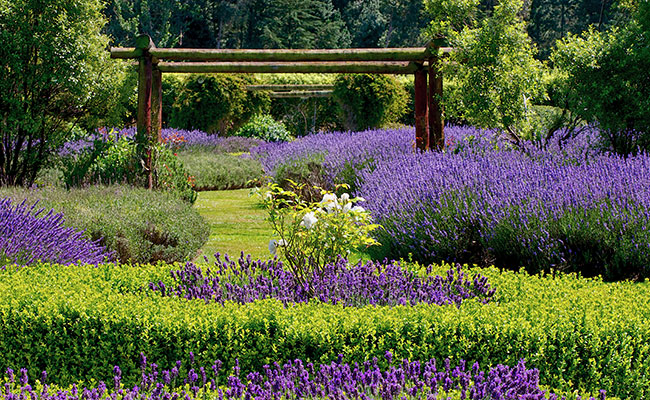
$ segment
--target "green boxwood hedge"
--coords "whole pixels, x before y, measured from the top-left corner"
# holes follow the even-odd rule
[[[162,366],[170,366],[193,351],[200,366],[221,358],[228,371],[238,357],[243,374],[270,362],[298,358],[314,362],[329,362],[342,353],[347,361],[359,361],[381,356],[390,349],[397,357],[478,361],[484,367],[499,363],[514,365],[522,358],[527,360],[527,366],[539,368],[543,385],[567,393],[576,390],[583,393],[606,389],[609,397],[642,398],[650,396],[650,286],[646,283],[609,283],[567,275],[530,276],[522,272],[501,272],[493,268],[481,271],[497,289],[495,300],[486,306],[470,300],[460,307],[425,305],[416,306],[347,308],[315,302],[287,307],[272,299],[245,305],[221,305],[176,298],[164,298],[145,289],[148,281],[169,281],[168,266],[160,264],[155,266],[60,266],[38,265],[17,270],[0,271],[0,366],[39,371],[47,367],[49,375],[65,382],[96,379],[109,380],[113,365],[121,366],[125,376],[137,376],[139,353],[143,352]]]

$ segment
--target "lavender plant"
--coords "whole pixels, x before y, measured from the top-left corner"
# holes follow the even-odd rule
[[[346,182],[354,183],[354,195],[369,199],[366,207],[385,229],[375,231],[374,236],[382,245],[381,257],[406,258],[410,255],[424,263],[447,261],[515,268],[526,266],[530,272],[553,269],[581,272],[590,276],[601,274],[612,280],[624,278],[641,279],[650,275],[650,236],[648,232],[650,179],[647,173],[650,157],[646,154],[625,158],[614,155],[600,145],[598,132],[586,127],[577,136],[561,133],[545,141],[512,143],[495,132],[465,127],[447,127],[445,151],[417,154],[409,145],[413,136],[413,130],[322,134],[288,143],[263,145],[253,151],[269,173],[278,175],[284,166],[317,154],[322,158],[320,171],[331,183],[346,175]]]
[[[361,364],[344,363],[342,355],[330,363],[317,365],[297,359],[281,364],[264,365],[263,370],[242,375],[237,361],[230,372],[223,371],[223,362],[216,360],[210,368],[195,365],[194,356],[190,351],[190,364],[185,366],[180,360],[170,369],[161,369],[156,363],[149,363],[145,355],[141,354],[141,383],[130,388],[124,384],[121,370],[118,365],[113,368],[113,383],[109,386],[101,380],[96,387],[79,388],[74,384],[71,389],[62,390],[48,383],[50,378],[44,370],[39,380],[30,384],[28,371],[21,368],[18,378],[12,369],[7,369],[4,387],[4,400],[17,400],[28,398],[35,400],[73,400],[77,399],[98,400],[109,398],[116,400],[231,399],[247,399],[270,400],[294,398],[299,399],[346,399],[365,400],[382,398],[382,400],[456,398],[471,400],[502,399],[558,400],[558,395],[539,388],[539,370],[527,368],[523,359],[514,367],[499,364],[487,370],[482,370],[477,362],[468,369],[467,362],[462,360],[454,367],[448,358],[440,365],[433,359],[423,362],[404,359],[400,362],[394,360],[390,351],[385,351],[386,362],[374,358]],[[602,389],[597,396],[599,400],[606,399],[606,392]],[[380,363],[389,367],[382,369]]]
[[[96,264],[114,259],[113,254],[105,249],[98,241],[94,242],[86,239],[80,231],[63,226],[63,214],[36,208],[36,202],[31,207],[24,202],[13,205],[10,198],[0,199],[0,267],[9,264],[28,265],[39,260],[53,263],[68,264],[76,262],[92,264]]]
[[[288,268],[276,259],[265,261],[253,261],[249,256],[244,259],[243,252],[237,263],[225,256],[222,262],[219,253],[213,267],[204,269],[192,263],[187,263],[183,268],[171,271],[172,284],[166,285],[162,281],[149,283],[150,289],[164,296],[182,297],[188,299],[201,299],[207,302],[224,303],[230,301],[243,304],[267,298],[274,298],[286,303],[306,303],[314,300],[347,306],[382,305],[412,305],[423,303],[443,305],[453,304],[459,307],[464,300],[475,298],[484,303],[488,303],[495,293],[484,276],[477,274],[470,278],[460,266],[450,267],[444,277],[431,274],[431,269],[427,269],[426,275],[421,276],[409,270],[399,262],[370,262],[351,265],[343,258],[324,266],[320,271],[312,270],[311,275],[297,280],[294,270]]]

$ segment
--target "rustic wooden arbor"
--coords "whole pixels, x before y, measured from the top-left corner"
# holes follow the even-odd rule
[[[421,150],[442,149],[444,142],[443,120],[440,102],[442,94],[442,74],[437,68],[439,58],[452,49],[441,47],[439,42],[432,42],[429,47],[409,48],[299,50],[213,49],[187,49],[157,48],[148,35],[141,35],[136,38],[136,46],[132,48],[110,48],[111,58],[139,60],[137,133],[138,137],[152,141],[161,141],[162,72],[177,73],[366,73],[389,74],[414,74],[415,84],[415,109],[416,147]],[[146,166],[151,171],[151,154],[147,153]]]

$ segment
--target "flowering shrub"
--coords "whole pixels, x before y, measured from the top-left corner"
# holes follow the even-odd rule
[[[286,190],[276,184],[270,183],[264,193],[263,204],[269,212],[267,219],[279,240],[270,240],[269,249],[274,256],[279,249],[280,254],[286,261],[299,283],[305,284],[315,270],[320,275],[326,264],[334,263],[340,255],[348,255],[352,250],[373,245],[377,242],[368,235],[379,226],[372,223],[370,213],[356,203],[366,200],[360,197],[352,198],[345,192],[339,197],[334,193],[323,190],[321,202],[305,202],[299,194],[304,186],[292,182],[294,190]],[[341,185],[336,188],[345,188],[348,186]]]
[[[173,296],[222,303],[231,301],[243,304],[267,298],[276,298],[285,303],[305,303],[315,299],[323,302],[347,306],[380,305],[451,304],[458,306],[466,299],[475,298],[486,304],[494,293],[484,276],[476,274],[470,279],[459,265],[448,269],[445,277],[434,275],[428,270],[426,276],[419,276],[398,262],[370,262],[351,265],[343,258],[326,265],[318,272],[314,271],[300,284],[294,273],[277,260],[261,261],[252,261],[250,257],[244,258],[243,253],[237,263],[226,257],[222,263],[219,254],[213,268],[204,269],[188,262],[182,269],[170,271],[174,283],[168,286],[161,282],[150,282],[149,287],[165,296]]]
[[[93,242],[84,238],[83,233],[63,226],[63,215],[52,210],[46,213],[44,209],[37,209],[35,204],[30,207],[24,202],[14,205],[9,198],[0,200],[0,266],[11,264],[28,265],[38,260],[63,264],[68,264],[76,262],[92,264],[96,264],[113,259],[113,255],[97,242]]]
[[[434,358],[425,362],[404,360],[395,362],[391,353],[387,350],[384,356],[390,367],[381,369],[379,360],[375,358],[360,365],[344,363],[342,354],[332,363],[318,365],[298,359],[282,364],[263,365],[263,371],[252,372],[243,377],[238,361],[230,372],[223,372],[223,362],[217,360],[208,368],[197,365],[191,352],[189,366],[178,360],[172,369],[162,369],[155,363],[149,363],[145,355],[141,354],[141,368],[140,383],[132,388],[126,387],[120,367],[114,366],[112,383],[109,387],[102,381],[95,387],[78,389],[76,385],[67,390],[60,390],[48,383],[50,378],[45,371],[41,373],[40,380],[30,384],[27,369],[21,369],[18,378],[12,369],[6,369],[5,400],[15,400],[25,398],[36,400],[73,400],[77,399],[98,400],[106,398],[126,400],[187,399],[251,399],[264,400],[287,399],[363,399],[380,398],[384,400],[436,398],[458,398],[472,400],[503,399],[557,400],[559,397],[540,388],[538,369],[528,369],[523,360],[513,367],[499,364],[484,372],[476,362],[468,370],[466,362],[462,360],[454,367],[448,358],[440,366]],[[601,390],[597,399],[605,400],[606,392]]]

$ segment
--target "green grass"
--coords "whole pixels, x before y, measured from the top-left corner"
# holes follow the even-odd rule
[[[272,257],[268,249],[268,243],[274,237],[273,232],[269,224],[265,219],[267,215],[266,210],[260,207],[255,196],[250,196],[251,189],[241,189],[237,190],[213,191],[200,192],[196,201],[194,207],[209,225],[210,231],[209,239],[201,249],[197,261],[201,261],[204,254],[213,262],[215,253],[227,254],[233,258],[238,257],[243,250],[245,254],[250,254],[255,259],[268,259]],[[349,258],[351,262],[371,259],[370,254],[363,252],[353,252]]]
[[[259,207],[256,198],[249,195],[251,189],[241,189],[226,191],[212,191],[200,192],[194,207],[210,226],[210,235],[208,241],[201,249],[201,254],[207,256],[213,261],[215,252],[226,253],[233,258],[238,257],[242,250],[246,254],[250,254],[254,258],[266,259],[271,257],[268,248],[269,241],[272,237],[272,230],[265,220],[266,212],[263,208]]]

